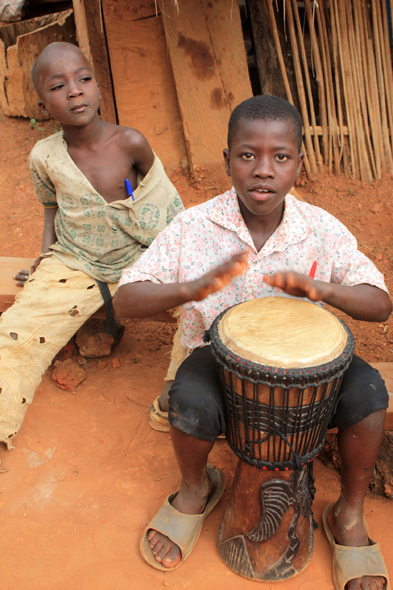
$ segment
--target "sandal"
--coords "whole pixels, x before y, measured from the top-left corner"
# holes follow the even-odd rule
[[[159,404],[159,396],[154,399],[154,400],[150,408],[149,413],[149,423],[152,428],[157,431],[164,432],[169,432],[170,428],[168,418],[168,412],[161,411]]]
[[[170,502],[175,498],[176,494],[169,495],[155,516],[146,527],[143,532],[140,543],[140,551],[143,558],[147,563],[153,567],[162,571],[168,572],[180,567],[192,552],[199,538],[202,528],[204,520],[221,498],[225,488],[225,477],[222,471],[218,468],[208,464],[207,470],[212,483],[212,488],[207,500],[203,513],[195,515],[184,514],[175,509]],[[172,568],[167,568],[160,563],[156,561],[149,544],[147,534],[150,529],[154,529],[167,537],[180,548],[181,554],[181,559],[179,563]]]
[[[387,580],[382,590],[391,590],[388,573],[380,549],[379,544],[369,538],[370,546],[357,547],[345,546],[337,544],[332,530],[328,521],[328,515],[334,503],[328,505],[323,514],[323,523],[326,535],[333,551],[333,563],[332,567],[333,579],[336,590],[344,590],[346,585],[350,580],[364,576],[381,576]]]

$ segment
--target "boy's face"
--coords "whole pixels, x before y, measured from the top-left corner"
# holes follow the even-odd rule
[[[76,48],[63,48],[55,48],[45,58],[39,69],[38,79],[40,99],[39,104],[45,116],[50,115],[63,125],[82,126],[88,124],[97,114],[101,96],[97,83],[88,63],[82,53]]]
[[[303,152],[299,153],[297,141],[292,124],[288,121],[280,121],[249,120],[241,119],[238,123],[238,127],[231,143],[230,151],[224,149],[224,155],[227,174],[231,176],[233,185],[241,202],[240,207],[244,206],[252,216],[265,216],[264,221],[268,220],[269,216],[275,215],[277,207],[282,207],[283,201],[293,184],[301,169],[304,156]]]

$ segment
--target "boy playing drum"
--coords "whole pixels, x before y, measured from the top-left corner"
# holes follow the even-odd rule
[[[151,247],[132,268],[124,271],[114,302],[120,315],[135,318],[150,317],[181,304],[182,343],[189,349],[189,355],[179,369],[169,395],[169,418],[172,442],[182,477],[179,493],[169,497],[144,533],[141,543],[142,556],[157,569],[170,569],[180,565],[189,554],[197,541],[204,519],[218,500],[224,488],[224,476],[218,468],[207,467],[207,458],[217,436],[225,430],[225,415],[215,359],[203,339],[204,333],[219,314],[230,306],[250,299],[283,294],[325,302],[359,320],[381,322],[389,317],[392,307],[382,276],[371,261],[358,251],[356,240],[340,222],[321,209],[298,201],[288,193],[302,166],[302,121],[296,109],[284,100],[270,96],[256,96],[240,104],[231,115],[228,134],[228,149],[224,150],[225,166],[234,186],[230,191],[179,215],[157,238]],[[339,428],[338,443],[342,461],[340,497],[329,514],[328,520],[338,545],[358,548],[359,565],[368,549],[369,541],[363,518],[363,505],[381,441],[388,398],[385,386],[378,373],[356,355],[344,378],[330,426]],[[388,585],[386,568],[380,555],[379,568],[346,576],[346,569],[355,572],[357,563],[343,564],[341,588],[376,590]],[[315,279],[308,275],[316,260],[317,264]]]

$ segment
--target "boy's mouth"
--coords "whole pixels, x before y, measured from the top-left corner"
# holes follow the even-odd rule
[[[265,200],[274,195],[276,191],[275,190],[272,186],[268,185],[257,185],[250,188],[249,191],[253,198],[257,200]]]
[[[85,109],[86,111],[87,105],[83,104],[78,104],[80,105],[77,105],[71,109],[71,112],[76,114],[84,112]]]

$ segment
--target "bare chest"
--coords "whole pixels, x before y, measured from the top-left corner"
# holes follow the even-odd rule
[[[108,203],[129,198],[126,188],[125,180],[128,179],[135,190],[137,178],[136,172],[128,157],[117,150],[103,150],[95,154],[73,152],[69,149],[69,153],[76,165],[94,188]]]

